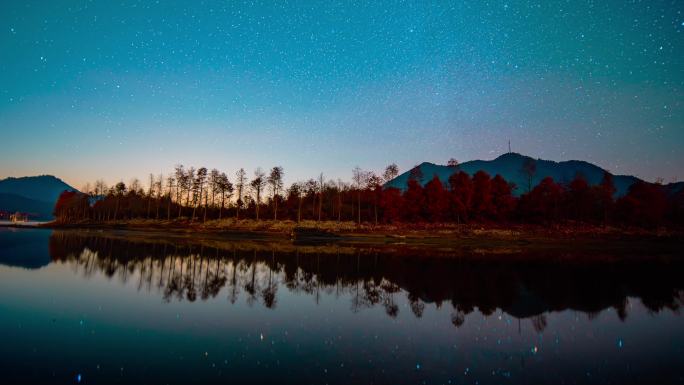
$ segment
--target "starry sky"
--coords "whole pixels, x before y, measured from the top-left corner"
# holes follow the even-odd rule
[[[516,152],[552,160],[583,159],[620,174],[633,174],[649,180],[684,180],[684,3],[680,1],[474,1],[357,2],[315,1],[242,2],[106,1],[2,1],[0,10],[0,177],[53,173],[76,187],[103,177],[109,183],[171,170],[175,164],[215,167],[233,174],[237,168],[284,166],[287,183],[324,173],[328,178],[350,179],[353,166],[377,170],[394,161],[403,171],[424,160],[444,164],[451,156],[459,160],[491,159],[507,151],[508,139]]]

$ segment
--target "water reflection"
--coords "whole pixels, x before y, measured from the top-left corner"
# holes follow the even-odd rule
[[[135,280],[139,290],[160,293],[164,301],[202,301],[223,296],[231,305],[242,298],[251,306],[278,307],[279,290],[310,296],[317,304],[322,294],[333,295],[349,300],[349,309],[353,312],[381,306],[389,317],[396,317],[403,309],[397,305],[399,296],[405,297],[414,316],[420,318],[427,306],[449,307],[453,326],[463,326],[468,314],[476,310],[487,316],[499,309],[517,318],[529,318],[536,330],[541,331],[547,326],[546,313],[571,309],[587,313],[590,318],[608,308],[614,308],[622,321],[629,316],[628,297],[636,297],[651,313],[666,310],[678,312],[684,298],[681,275],[682,261],[668,259],[643,263],[627,258],[620,262],[587,263],[579,262],[547,262],[542,258],[533,258],[534,262],[519,264],[520,254],[494,259],[477,259],[449,258],[448,252],[398,252],[394,249],[338,246],[309,246],[280,242],[220,241],[191,242],[187,240],[133,239],[125,234],[105,234],[70,231],[54,231],[49,238],[49,254],[52,262],[70,264],[76,272],[86,277],[101,273],[124,284]]]

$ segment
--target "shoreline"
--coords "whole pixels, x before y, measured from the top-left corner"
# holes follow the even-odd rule
[[[33,228],[132,231],[150,233],[160,233],[186,237],[205,236],[216,238],[255,240],[274,240],[302,242],[338,243],[368,245],[417,245],[444,247],[458,247],[471,244],[484,246],[507,245],[546,247],[553,246],[571,246],[575,244],[614,245],[647,244],[654,246],[671,245],[684,246],[684,232],[677,229],[651,229],[572,225],[542,226],[538,225],[426,224],[377,225],[363,224],[359,226],[351,222],[317,221],[304,221],[299,223],[288,221],[229,220],[190,223],[186,220],[160,221],[156,220],[127,220],[103,222],[86,221],[70,223],[47,222],[28,225],[9,225],[18,228]]]
[[[212,248],[239,247],[245,244],[270,250],[300,250],[304,252],[336,252],[350,250],[420,257],[440,257],[494,263],[508,262],[515,263],[539,262],[592,264],[597,263],[666,263],[684,260],[684,255],[681,251],[684,241],[682,233],[677,231],[563,226],[546,227],[540,226],[443,225],[381,226],[342,224],[311,221],[300,223],[246,220],[226,223],[189,223],[178,221],[133,220],[133,221],[61,223],[52,222],[28,225],[10,225],[0,223],[0,227],[53,230],[57,233],[76,233],[88,237],[103,237],[149,243],[172,244],[193,244]]]

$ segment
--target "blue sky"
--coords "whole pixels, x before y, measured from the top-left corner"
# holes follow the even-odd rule
[[[461,160],[490,159],[506,151],[509,138],[515,151],[552,160],[584,159],[617,173],[634,174],[647,179],[684,180],[684,54],[684,6],[677,2],[570,1],[370,2],[194,2],[30,1],[0,3],[0,141],[0,177],[50,173],[76,186],[104,177],[109,183],[171,170],[175,164],[215,167],[226,171],[283,165],[288,183],[323,173],[330,178],[349,179],[353,166],[377,170],[394,161],[404,170],[425,160],[443,164],[451,157]]]

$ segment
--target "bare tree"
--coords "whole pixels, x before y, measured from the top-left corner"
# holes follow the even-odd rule
[[[301,222],[301,215],[302,205],[305,188],[303,182],[297,182],[292,184],[288,193],[291,196],[296,196],[298,200],[297,223]]]
[[[239,212],[241,207],[243,203],[243,195],[244,189],[246,182],[246,173],[244,169],[240,168],[236,174],[236,179],[235,184],[237,191],[236,214],[236,219],[239,220]]]
[[[386,167],[384,172],[383,175],[383,179],[385,183],[390,181],[397,177],[399,170],[398,166],[396,164],[392,163]]]
[[[208,183],[205,203],[204,212],[204,220],[206,223],[207,210],[207,206],[215,207],[215,199],[218,192],[218,183],[220,176],[220,172],[214,168],[209,173]],[[211,203],[207,203],[209,196],[211,196]]]
[[[151,172],[149,175],[149,185],[147,197],[148,204],[147,207],[147,217],[149,220],[150,216],[151,204],[153,193],[154,193],[155,183],[154,175]]]
[[[342,194],[346,187],[344,182],[340,179],[338,178],[337,182],[337,186],[336,191],[337,189],[338,207],[338,222],[342,221],[341,220],[342,204]]]
[[[114,215],[114,220],[117,220],[121,197],[126,193],[126,185],[121,181],[117,183],[113,189],[116,196],[116,199]]]
[[[222,219],[222,212],[224,208],[226,198],[229,199],[232,194],[233,190],[233,186],[229,179],[225,173],[220,173],[218,177],[217,186],[221,198],[221,202],[219,212],[219,220]]]
[[[184,169],[184,165],[176,165],[175,168],[176,192],[176,201],[179,207],[178,218],[180,218],[182,213],[182,197],[187,187],[187,176]]]
[[[355,185],[357,191],[358,215],[358,224],[361,224],[361,191],[363,188],[366,178],[365,173],[360,167],[356,166],[352,171],[353,175],[352,178]]]
[[[159,214],[160,204],[163,192],[163,185],[164,181],[163,174],[159,174],[158,178],[155,183],[155,188],[157,193],[156,206],[156,218],[158,221],[159,217]]]
[[[257,168],[254,173],[254,179],[249,183],[255,196],[255,200],[256,220],[259,221],[259,215],[261,200],[261,194],[266,183],[265,174],[261,168]]]
[[[283,178],[284,172],[282,166],[276,166],[272,168],[267,180],[271,188],[272,193],[272,197],[274,208],[274,221],[277,220],[278,202],[279,194],[283,187]]]
[[[143,192],[140,181],[138,178],[132,178],[129,184],[129,193],[133,193],[143,195],[141,192],[142,190]]]
[[[215,208],[215,199],[220,190],[218,185],[220,177],[220,172],[215,168],[210,171],[209,176],[209,187],[211,197],[211,201],[210,206]]]
[[[191,223],[194,220],[197,207],[201,204],[202,195],[204,191],[204,186],[206,182],[207,173],[207,169],[204,167],[202,167],[197,170],[196,176],[193,181],[193,210],[191,219]]]
[[[192,192],[193,194],[193,182],[195,178],[195,171],[194,167],[189,167],[186,172],[185,174],[186,184],[186,205],[184,206],[190,207],[190,198]]]
[[[536,173],[537,167],[536,162],[535,160],[531,158],[527,158],[524,162],[522,166],[521,172],[527,177],[528,185],[528,193],[531,191],[532,179]]]
[[[95,182],[94,191],[94,192],[96,196],[101,196],[105,194],[107,190],[107,186],[104,180],[100,179]]]
[[[167,179],[167,184],[166,182],[167,188],[167,221],[171,221],[171,210],[173,191],[174,186],[175,182],[175,178],[173,176],[169,176]]]
[[[378,223],[378,194],[380,189],[382,189],[382,179],[372,172],[368,172],[365,177],[366,183],[369,189],[371,189],[373,193],[373,201],[374,213],[375,225],[379,224]]]
[[[315,219],[316,215],[317,190],[317,181],[313,179],[309,179],[304,185],[304,187],[307,196],[311,195],[312,199],[312,217],[311,215],[312,220]]]
[[[323,197],[325,185],[325,181],[323,173],[320,173],[318,179],[318,189],[319,197],[318,202],[319,206],[318,213],[318,220],[320,223],[321,219],[322,209]]]

